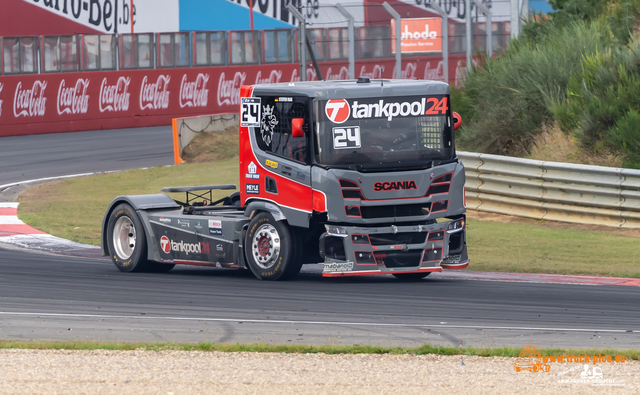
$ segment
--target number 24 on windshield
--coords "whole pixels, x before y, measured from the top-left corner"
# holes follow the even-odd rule
[[[448,109],[447,102],[447,97],[445,97],[440,100],[436,98],[429,98],[427,99],[427,103],[433,103],[433,105],[427,110],[425,114],[428,115],[445,115]]]

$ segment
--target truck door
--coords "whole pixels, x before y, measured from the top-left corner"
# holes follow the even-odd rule
[[[273,201],[283,206],[308,212],[312,212],[311,173],[309,152],[310,124],[309,107],[310,99],[305,97],[260,96],[260,127],[248,127],[250,142],[241,137],[241,199],[243,203],[253,198]],[[294,123],[301,123],[304,134],[298,137],[293,135]]]

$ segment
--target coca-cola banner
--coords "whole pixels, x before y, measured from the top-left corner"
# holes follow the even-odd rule
[[[0,136],[166,125],[170,124],[173,118],[238,112],[240,89],[241,85],[300,81],[299,67],[295,64],[272,65],[123,71],[46,74],[36,75],[0,76]],[[444,67],[441,56],[403,58],[402,78],[414,79],[444,80]],[[391,59],[361,60],[356,63],[356,77],[389,78],[394,77],[395,61]],[[324,80],[348,79],[348,66],[345,61],[320,63],[320,67]],[[462,55],[449,57],[449,82],[457,85],[465,72],[465,63]],[[315,70],[310,66],[307,71],[307,80],[318,79]]]
[[[0,76],[0,136],[160,125],[169,125],[172,118],[208,114],[237,112],[240,88],[243,84],[272,83],[291,80],[298,67],[293,64],[278,65],[150,70],[48,74],[38,75]]]

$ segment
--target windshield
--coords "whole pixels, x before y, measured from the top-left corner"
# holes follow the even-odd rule
[[[452,125],[448,103],[449,97],[444,95],[427,97],[419,96],[354,99],[342,99],[316,102],[315,107],[317,126],[316,135],[317,145],[315,155],[316,162],[323,165],[351,168],[368,169],[409,166],[416,167],[430,167],[433,161],[451,159],[453,155],[452,138]]]

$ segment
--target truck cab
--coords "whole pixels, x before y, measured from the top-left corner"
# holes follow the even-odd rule
[[[408,80],[371,80],[362,78],[357,81],[323,81],[244,86],[241,90],[240,135],[240,203],[249,209],[268,204],[276,205],[288,224],[299,237],[304,263],[323,262],[325,276],[343,276],[365,274],[393,274],[402,278],[419,278],[444,268],[462,268],[468,265],[465,232],[464,168],[455,155],[455,117],[450,105],[449,86],[441,82]]]

